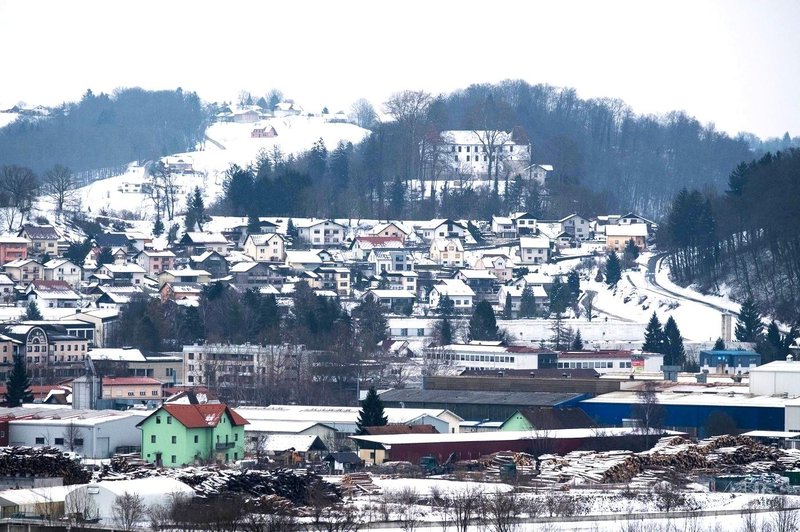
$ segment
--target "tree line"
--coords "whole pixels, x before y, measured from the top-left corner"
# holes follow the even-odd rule
[[[681,283],[697,283],[709,290],[717,290],[724,284],[731,286],[739,301],[751,298],[761,307],[762,311],[788,323],[797,322],[800,287],[800,216],[794,200],[800,189],[800,149],[793,148],[738,165],[729,175],[727,188],[721,195],[710,190],[682,189],[673,200],[665,221],[657,233],[657,241],[660,248],[670,252],[669,262],[674,279]]]

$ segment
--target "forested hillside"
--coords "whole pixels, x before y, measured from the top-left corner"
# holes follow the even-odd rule
[[[115,91],[113,95],[86,93],[80,102],[65,104],[52,110],[49,118],[17,121],[0,130],[0,160],[3,164],[29,167],[38,173],[57,164],[65,166],[76,172],[121,165],[134,160],[149,159],[189,149],[202,138],[205,125],[205,116],[201,102],[195,93],[181,91],[150,91],[134,88]]]
[[[800,149],[793,148],[774,154],[767,154],[760,159],[738,165],[729,176],[727,190],[723,193],[682,190],[673,201],[669,214],[658,235],[659,247],[673,252],[670,257],[671,271],[677,281],[685,283],[696,282],[713,289],[723,283],[733,286],[735,294],[742,300],[751,296],[761,309],[786,322],[795,323],[800,317],[800,212],[796,201],[800,194]]]

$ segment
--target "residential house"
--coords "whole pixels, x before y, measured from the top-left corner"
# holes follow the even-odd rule
[[[26,238],[30,243],[28,252],[35,255],[43,255],[46,253],[52,257],[58,255],[58,243],[60,236],[56,229],[51,225],[43,225],[25,224],[16,236]]]
[[[134,249],[132,241],[125,232],[106,232],[95,235],[94,240],[98,253],[101,248],[117,249],[121,248],[126,253],[130,250]]]
[[[144,269],[137,264],[131,263],[123,264],[102,264],[96,271],[95,277],[101,280],[101,284],[108,284],[112,286],[133,286],[140,285],[144,283],[146,273]]]
[[[142,431],[141,458],[160,467],[178,467],[198,463],[214,462],[227,463],[236,461],[244,457],[244,427],[249,422],[225,404],[182,404],[166,403],[137,425]]]
[[[486,300],[486,299],[493,300],[496,295],[497,291],[498,280],[491,271],[478,269],[466,269],[461,269],[456,273],[455,278],[462,281],[474,291],[477,301]]]
[[[287,250],[286,252],[285,265],[292,270],[301,271],[312,271],[323,264],[323,260],[319,253],[312,251],[307,251]]]
[[[252,123],[257,122],[260,118],[260,114],[253,109],[241,109],[233,112],[233,121],[237,123]]]
[[[577,214],[572,214],[559,220],[561,227],[561,231],[567,233],[579,241],[587,240],[591,238],[589,221],[585,218]]]
[[[367,258],[367,262],[372,265],[372,270],[376,276],[384,272],[414,271],[414,259],[412,254],[408,251],[402,249],[398,250],[373,249]]]
[[[511,217],[517,230],[518,235],[525,235],[536,234],[537,230],[537,220],[532,213],[525,212],[512,213]]]
[[[36,301],[40,308],[74,308],[78,307],[81,300],[81,296],[73,290],[69,283],[59,280],[33,280],[27,287],[25,291],[25,295],[28,301]]]
[[[437,143],[437,148],[452,172],[456,172],[482,178],[488,178],[490,171],[498,175],[519,172],[529,167],[531,163],[531,143],[516,132],[496,131],[450,130],[440,132],[441,141]]]
[[[10,235],[0,236],[0,265],[16,260],[27,258],[28,248],[32,245],[31,241],[26,238]]]
[[[244,253],[256,261],[279,262],[284,260],[286,256],[285,249],[285,240],[282,235],[275,233],[267,234],[252,234],[247,237],[244,244]]]
[[[175,282],[169,281],[163,283],[159,291],[160,298],[162,302],[171,301],[189,303],[194,307],[198,304],[203,291],[203,287],[200,283],[184,282]]]
[[[169,250],[161,250],[159,251],[147,249],[138,253],[133,257],[133,261],[145,270],[147,276],[154,277],[166,270],[173,269],[175,262],[175,254]]]
[[[128,305],[133,298],[144,295],[144,291],[141,285],[129,286],[113,286],[99,285],[90,290],[90,295],[96,297],[94,302],[97,307],[103,309],[121,309]]]
[[[528,265],[542,264],[548,262],[550,257],[550,240],[545,237],[540,236],[536,237],[521,237],[519,245],[519,264]]]
[[[126,231],[125,234],[129,241],[128,249],[135,252],[139,252],[151,247],[152,247],[153,238],[151,235],[136,231]]]
[[[82,280],[83,272],[81,267],[66,259],[52,259],[43,265],[44,280],[51,280],[64,281],[74,288],[77,288]]]
[[[517,238],[517,229],[514,221],[509,217],[492,216],[491,225],[491,231],[493,235],[502,238]]]
[[[524,290],[524,286],[505,285],[500,287],[498,294],[498,301],[495,310],[498,315],[502,314],[505,310],[506,298],[510,296],[511,300],[511,310],[513,319],[519,317],[519,313],[521,306],[522,294]],[[531,285],[531,291],[534,299],[535,311],[537,316],[543,315],[547,310],[549,303],[549,297],[544,288],[540,285]]]
[[[369,255],[371,251],[400,250],[404,249],[404,241],[396,237],[362,236],[355,237],[349,248],[352,254],[352,258],[356,260],[365,260]]]
[[[651,220],[632,212],[619,217],[617,224],[620,225],[645,224],[648,230],[648,234],[652,234],[655,230],[657,228],[658,224]]]
[[[273,113],[276,118],[279,117],[295,116],[302,115],[304,111],[302,107],[298,104],[293,102],[278,102],[274,108]]]
[[[187,255],[199,255],[207,251],[215,251],[223,256],[227,256],[233,245],[220,233],[202,232],[186,232],[178,242],[178,246],[182,247]]]
[[[351,293],[351,273],[349,268],[328,266],[322,266],[313,271],[318,274],[320,281],[320,288],[324,290],[330,290],[341,296],[349,296]]]
[[[161,400],[162,394],[163,383],[155,379],[147,377],[103,377],[101,381],[101,398],[129,405],[138,404]]]
[[[188,283],[207,284],[211,282],[212,277],[211,273],[205,270],[200,270],[188,268],[183,269],[164,270],[159,276],[159,283],[162,285],[166,283]]]
[[[20,259],[4,264],[3,268],[6,274],[13,280],[18,283],[27,284],[36,279],[43,279],[44,275],[44,266],[39,262],[29,257],[24,259]]]
[[[192,157],[184,154],[180,155],[176,155],[163,157],[162,160],[169,172],[182,174],[185,173],[193,173],[193,161]]]
[[[216,251],[207,251],[199,255],[190,257],[190,268],[196,270],[202,270],[206,271],[210,274],[212,279],[219,279],[228,275],[230,266],[225,257]]]
[[[429,258],[436,263],[443,266],[460,267],[464,267],[464,250],[463,245],[460,239],[452,238],[436,238],[431,243],[429,254]]]
[[[405,290],[368,289],[362,296],[362,300],[370,300],[380,304],[393,312],[400,313],[412,307],[416,298],[415,294]]]
[[[388,222],[384,223],[380,223],[373,227],[369,234],[372,236],[398,239],[404,241],[409,237],[412,231],[406,228],[399,222]]]
[[[276,130],[271,126],[265,126],[263,127],[258,127],[254,128],[251,132],[251,138],[273,138],[277,136]]]
[[[308,219],[304,220],[297,220],[294,224],[300,240],[314,247],[340,246],[344,243],[346,232],[345,226],[329,219],[322,220],[318,219]]]
[[[395,290],[405,290],[416,294],[417,290],[417,285],[418,273],[414,271],[383,271],[374,278],[373,287],[377,288]]]
[[[284,278],[274,266],[263,262],[240,262],[231,266],[229,272],[232,284],[243,289],[259,287],[276,286],[282,286]]]
[[[430,242],[438,238],[448,238],[463,239],[467,232],[466,226],[450,219],[435,219],[418,225],[417,231],[420,237],[426,242]]]
[[[14,288],[16,284],[12,278],[7,273],[0,273],[0,304],[5,305],[12,305],[16,298],[15,292]]]
[[[634,224],[626,224],[610,225],[606,226],[606,246],[609,251],[623,252],[629,240],[633,240],[636,246],[642,251],[647,249],[646,241],[648,234],[647,225],[640,223]]]
[[[434,285],[429,294],[429,302],[431,308],[437,308],[444,297],[448,297],[452,303],[454,311],[464,313],[471,312],[474,304],[475,294],[473,290],[461,280],[457,279],[445,279],[439,281]]]
[[[511,259],[506,254],[491,254],[485,254],[477,259],[473,264],[473,269],[480,270],[486,270],[492,273],[500,283],[504,283],[513,279],[513,268]]]

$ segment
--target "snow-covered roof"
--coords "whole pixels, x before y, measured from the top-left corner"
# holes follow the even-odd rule
[[[323,261],[317,252],[311,251],[288,250],[286,253],[286,262],[290,264],[322,264]]]
[[[550,247],[550,241],[548,238],[539,236],[540,237],[520,237],[520,248],[524,248],[545,249]]]
[[[95,348],[88,351],[87,354],[93,361],[107,360],[112,361],[137,362],[145,362],[145,357],[139,349],[129,348]]]
[[[416,297],[412,292],[405,290],[374,289],[372,289],[365,293],[365,297],[368,294],[372,294],[376,297],[383,299],[393,299],[401,298],[412,299]]]
[[[441,295],[451,297],[456,296],[467,297],[465,296],[474,297],[475,295],[474,291],[462,281],[458,279],[445,279],[440,281],[432,288],[435,290]]]
[[[259,246],[264,245],[276,238],[283,241],[283,237],[276,233],[269,233],[265,234],[253,234],[249,235],[247,240],[252,242],[254,245]]]
[[[183,239],[187,239],[196,244],[229,244],[226,238],[220,233],[206,232],[188,232],[184,234]]]
[[[635,224],[629,224],[607,225],[605,229],[606,235],[610,237],[647,237],[648,233],[647,224],[633,223]]]
[[[115,264],[117,263],[110,263],[108,264],[104,264],[98,269],[105,269],[109,272],[113,274],[131,273],[134,274],[143,274],[147,272],[142,267],[137,264],[133,263]]]
[[[468,279],[481,280],[479,279],[490,280],[498,280],[495,276],[491,271],[483,269],[460,269],[458,273]]]
[[[304,420],[260,419],[249,416],[247,410],[237,409],[241,415],[251,423],[245,427],[245,432],[257,432],[275,434],[299,434],[308,430],[318,425],[325,425],[315,420]]]
[[[441,138],[446,142],[450,144],[463,145],[474,145],[481,146],[484,144],[489,144],[489,141],[496,146],[507,143],[512,143],[512,134],[508,132],[493,130],[480,131],[466,130],[447,130],[441,132]]]
[[[499,225],[513,225],[513,221],[510,217],[492,216],[492,222]]]
[[[455,238],[438,238],[433,240],[431,244],[431,248],[441,252],[447,251],[447,246],[453,245],[456,251],[463,251],[463,246],[460,240]]]
[[[386,435],[380,436],[350,436],[355,440],[378,443],[382,445],[427,444],[464,442],[513,441],[536,438],[535,432],[530,431],[496,431],[492,432],[471,432],[427,434],[426,433]],[[546,438],[559,439],[591,438],[597,436],[597,430],[590,428],[582,428],[580,429],[556,429],[547,431]],[[637,428],[621,428],[616,427],[603,429],[603,436],[621,436],[637,434]]]
[[[164,273],[177,278],[184,277],[204,276],[208,276],[212,275],[207,271],[205,270],[186,268],[184,269],[174,269],[166,270],[162,273]]]
[[[263,450],[270,452],[281,452],[293,449],[298,452],[308,452],[315,444],[324,446],[318,436],[314,435],[300,435],[278,434],[274,434],[267,437],[262,446]]]

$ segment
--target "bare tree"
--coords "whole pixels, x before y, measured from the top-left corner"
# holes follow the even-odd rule
[[[77,443],[82,440],[80,428],[71,421],[71,422],[66,425],[63,432],[64,444],[69,450],[74,452],[79,445]]]
[[[419,176],[420,172],[418,167],[419,155],[419,143],[432,101],[431,95],[424,91],[412,91],[408,90],[393,94],[385,104],[385,109],[395,120],[402,130],[404,141],[403,152],[407,154],[404,164],[404,180]]]
[[[473,487],[467,487],[461,490],[454,491],[450,497],[450,502],[449,506],[453,522],[458,532],[467,532],[471,521],[479,514],[479,508],[482,502],[483,494],[479,488]]]
[[[65,514],[73,523],[87,521],[85,520],[94,519],[98,517],[98,509],[92,495],[88,493],[88,488],[84,486],[76,489],[69,493],[65,499]]]
[[[638,430],[645,435],[645,441],[648,448],[652,433],[660,431],[663,428],[666,414],[664,408],[658,401],[656,390],[657,384],[653,381],[646,381],[642,389],[636,393],[637,398],[637,402],[632,408],[632,417],[636,420]]]
[[[38,178],[31,169],[15,165],[0,166],[0,210],[3,216],[5,226],[11,231],[15,230],[20,224],[25,213],[29,212],[38,187]]]
[[[152,532],[158,532],[166,528],[171,522],[170,508],[169,504],[155,504],[148,507],[146,513]]]
[[[112,512],[115,524],[125,531],[130,531],[134,529],[139,522],[143,521],[146,515],[146,509],[142,499],[137,493],[130,493],[126,491],[121,495],[117,496],[112,506]]]
[[[291,532],[301,529],[296,517],[283,513],[276,512],[267,514],[261,513],[249,513],[243,520],[240,528],[246,532]]]
[[[774,511],[770,528],[772,532],[788,532],[797,530],[800,523],[800,519],[798,519],[798,510],[794,509],[785,495],[782,495],[772,501],[770,506]]]
[[[368,100],[361,98],[354,102],[351,107],[351,119],[360,127],[367,129],[369,129],[374,126],[377,120],[377,115],[373,106]]]
[[[150,162],[146,165],[147,185],[146,189],[152,202],[153,201],[157,216],[161,216],[163,212],[169,221],[174,218],[176,204],[178,200],[178,188],[175,175],[163,161]]]
[[[514,491],[504,492],[497,490],[485,499],[487,515],[491,530],[495,532],[515,532],[519,527],[517,516],[521,510],[521,504],[518,496]]]
[[[45,172],[43,182],[43,191],[46,196],[55,202],[57,214],[61,214],[66,204],[76,195],[77,183],[75,177],[67,167],[60,165],[56,165]]]

